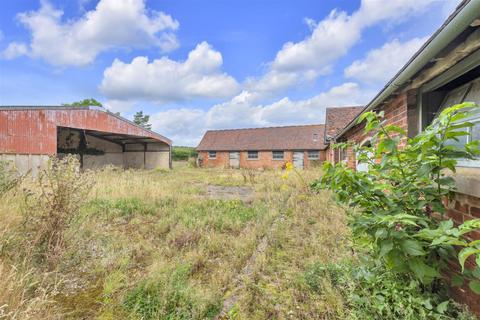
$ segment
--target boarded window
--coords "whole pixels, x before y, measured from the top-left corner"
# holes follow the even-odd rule
[[[250,160],[257,160],[258,158],[258,151],[248,151],[248,156],[246,157]]]
[[[284,158],[284,151],[272,151],[272,159],[275,160],[283,160]]]
[[[216,151],[209,151],[208,154],[208,158],[211,159],[216,159]]]
[[[318,160],[319,158],[319,151],[317,150],[309,150],[308,153],[308,159],[313,160]]]

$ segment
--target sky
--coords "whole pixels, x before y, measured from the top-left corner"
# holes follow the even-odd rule
[[[130,119],[140,110],[150,115],[153,130],[172,139],[175,145],[196,146],[206,130],[324,123],[326,107],[360,105],[367,104],[434,32],[455,8],[460,0],[300,0],[290,1],[268,0],[69,0],[0,1],[0,105],[57,105],[90,98],[98,99],[108,109]]]

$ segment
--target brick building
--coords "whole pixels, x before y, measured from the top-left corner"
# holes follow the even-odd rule
[[[199,165],[203,167],[246,168],[258,169],[263,168],[281,168],[288,162],[292,162],[296,168],[307,168],[321,164],[325,159],[324,124],[316,125],[259,128],[224,130],[212,130],[206,132],[197,148]]]
[[[330,147],[330,141],[350,122],[363,110],[363,106],[353,106],[351,107],[332,107],[326,108],[326,117],[324,140],[327,147],[325,151],[326,155],[326,160],[330,162],[337,162],[341,159],[344,159],[345,155],[343,154],[342,150],[338,149],[334,149]]]
[[[406,130],[410,138],[428,126],[443,108],[466,101],[471,101],[480,104],[480,0],[466,0],[461,3],[447,20],[394,77],[386,85],[371,102],[366,105],[363,111],[384,111],[387,123],[396,125]],[[480,218],[480,159],[460,161],[454,175],[458,191],[453,202],[446,204],[449,216],[458,224],[473,218]],[[356,124],[358,116],[352,120],[329,141],[350,141],[359,144],[370,144],[369,137],[364,134],[363,124]],[[454,298],[469,305],[474,312],[480,315],[480,296],[475,294],[466,285],[460,288],[452,288],[451,292]],[[468,119],[475,125],[466,139],[458,143],[464,143],[480,138],[480,113]],[[334,159],[338,161],[343,160],[352,168],[362,169],[357,162],[351,146],[347,150],[343,150],[344,159]],[[480,239],[480,229],[467,235],[472,239]],[[466,266],[472,268],[476,267],[474,260],[469,259]]]
[[[146,129],[100,107],[31,106],[0,106],[0,160],[12,161],[19,171],[23,173],[30,171],[35,175],[38,169],[44,165],[50,156],[57,156],[61,157],[66,154],[75,154],[79,159],[81,166],[86,169],[100,168],[106,165],[112,165],[127,168],[145,168],[150,169],[158,167],[167,168],[171,167],[171,140],[157,133]]]

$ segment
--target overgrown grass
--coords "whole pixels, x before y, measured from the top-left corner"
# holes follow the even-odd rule
[[[39,191],[38,181],[26,178],[15,192],[6,193],[0,207],[0,318],[27,319],[214,319],[221,311],[225,300],[234,296],[235,303],[224,319],[340,319],[356,306],[348,302],[343,289],[335,284],[328,275],[322,278],[327,282],[315,285],[317,277],[311,266],[335,264],[352,259],[350,240],[343,210],[330,201],[328,193],[312,194],[305,190],[304,185],[319,176],[319,170],[302,172],[303,180],[294,175],[282,180],[280,171],[251,172],[245,179],[245,173],[235,170],[198,169],[182,167],[171,171],[146,171],[106,169],[89,176],[90,192],[79,201],[81,205],[76,213],[65,212],[68,221],[62,233],[62,246],[56,253],[54,268],[29,256],[30,249],[23,245],[26,236],[23,215],[26,209],[24,190]],[[207,185],[236,186],[252,188],[255,193],[254,200],[247,203],[237,200],[208,197]],[[259,244],[267,241],[266,249],[258,250]]]

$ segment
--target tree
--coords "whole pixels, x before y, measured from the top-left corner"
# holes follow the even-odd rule
[[[151,130],[151,125],[149,122],[149,120],[150,116],[143,113],[143,111],[139,111],[135,113],[133,121],[134,123],[143,127],[149,130]]]
[[[81,101],[77,101],[72,103],[64,103],[61,105],[66,106],[74,107],[91,106],[97,106],[101,107],[104,106],[100,102],[93,98],[89,98],[91,99],[85,99]]]

